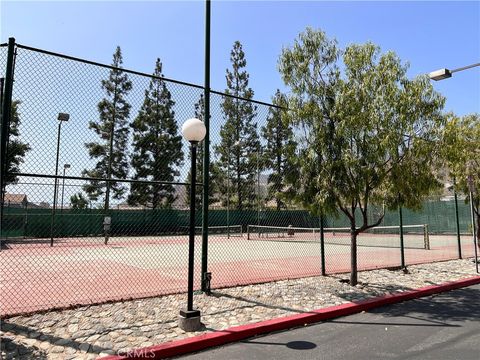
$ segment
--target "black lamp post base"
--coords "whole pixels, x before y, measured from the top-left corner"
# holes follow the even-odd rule
[[[180,315],[186,318],[196,317],[200,317],[200,311],[198,310],[180,310]]]
[[[203,326],[202,322],[201,324],[200,311],[198,310],[190,310],[192,311],[184,310],[180,310],[180,313],[178,317],[178,324],[179,328],[187,332],[191,332],[200,330]]]

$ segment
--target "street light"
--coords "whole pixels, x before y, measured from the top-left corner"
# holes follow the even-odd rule
[[[195,232],[195,216],[196,170],[196,153],[198,143],[203,140],[206,134],[206,128],[204,124],[201,120],[194,118],[187,120],[182,127],[182,133],[185,139],[191,143],[191,173],[190,196],[190,215],[189,238],[188,282],[187,309],[180,310],[178,326],[185,331],[195,331],[201,328],[200,315],[200,311],[193,308],[193,292],[194,270],[194,254]]]
[[[60,142],[61,126],[63,122],[67,122],[70,117],[68,113],[59,113],[57,119],[59,121],[57,135],[56,161],[55,173],[54,188],[54,197],[52,209],[51,222],[51,237],[50,246],[53,246],[53,242],[54,224],[55,215],[57,199],[57,188],[58,178],[57,180],[58,172],[59,152],[60,146]]]
[[[63,171],[63,181],[62,188],[61,205],[61,210],[63,213],[64,199],[64,195],[65,179],[66,169],[68,169],[72,166],[69,164],[64,164]]]
[[[454,72],[458,72],[461,71],[475,67],[480,66],[480,63],[475,63],[477,64],[474,64],[459,68],[452,70],[450,70],[445,68],[434,71],[429,73],[429,78],[433,80],[437,81],[445,79],[450,78]]]

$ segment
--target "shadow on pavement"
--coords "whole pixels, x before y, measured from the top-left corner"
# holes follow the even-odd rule
[[[244,344],[267,345],[276,345],[285,346],[290,349],[295,350],[310,350],[316,348],[317,346],[315,343],[307,341],[291,341],[287,343],[264,342],[261,341],[249,340],[245,340],[240,342]]]
[[[471,320],[477,322],[480,318],[480,308],[479,304],[480,294],[480,289],[472,287],[436,294],[431,296],[401,303],[395,306],[384,308],[378,308],[369,312],[376,313],[392,317],[403,317],[432,322],[441,321],[458,322]]]

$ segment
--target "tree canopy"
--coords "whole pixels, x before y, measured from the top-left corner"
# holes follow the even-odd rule
[[[87,209],[89,204],[89,202],[87,198],[81,193],[80,192],[75,194],[70,197],[71,207],[71,209],[75,210],[80,209]]]
[[[448,119],[443,133],[442,152],[443,158],[445,162],[445,166],[448,170],[450,175],[455,181],[456,191],[469,195],[469,188],[468,179],[470,178],[472,182],[474,191],[472,192],[473,208],[476,216],[477,232],[476,230],[477,238],[480,239],[480,137],[480,114],[471,114],[460,118],[452,114],[448,114]],[[469,196],[466,196],[466,201],[469,201]]]
[[[24,157],[31,148],[29,144],[22,141],[22,137],[20,135],[20,118],[19,105],[22,103],[18,100],[12,102],[11,111],[11,118],[9,132],[9,137],[6,155],[6,178],[5,180],[7,185],[18,182],[18,177],[14,174],[20,172],[20,166],[24,161]]]
[[[342,51],[335,40],[328,39],[324,32],[308,28],[296,40],[293,46],[283,50],[279,62],[279,69],[285,84],[290,88],[288,119],[300,137],[299,152],[301,156],[295,157],[301,174],[297,179],[298,199],[313,211],[334,214],[343,213],[348,217],[351,227],[351,284],[357,284],[357,235],[381,222],[383,216],[373,219],[369,218],[368,208],[370,204],[385,204],[389,207],[399,206],[418,207],[422,201],[422,197],[438,185],[433,174],[433,155],[438,147],[439,129],[445,120],[441,113],[444,103],[443,97],[434,90],[426,76],[409,79],[407,75],[407,67],[394,52],[382,53],[379,47],[371,43],[348,46]]]

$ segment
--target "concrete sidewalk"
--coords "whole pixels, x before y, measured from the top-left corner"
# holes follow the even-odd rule
[[[330,360],[363,359],[449,359],[476,360],[480,358],[480,284],[470,287],[376,309],[369,312],[350,316],[306,327],[255,338],[220,348],[183,357],[190,360],[241,359],[326,359]]]

